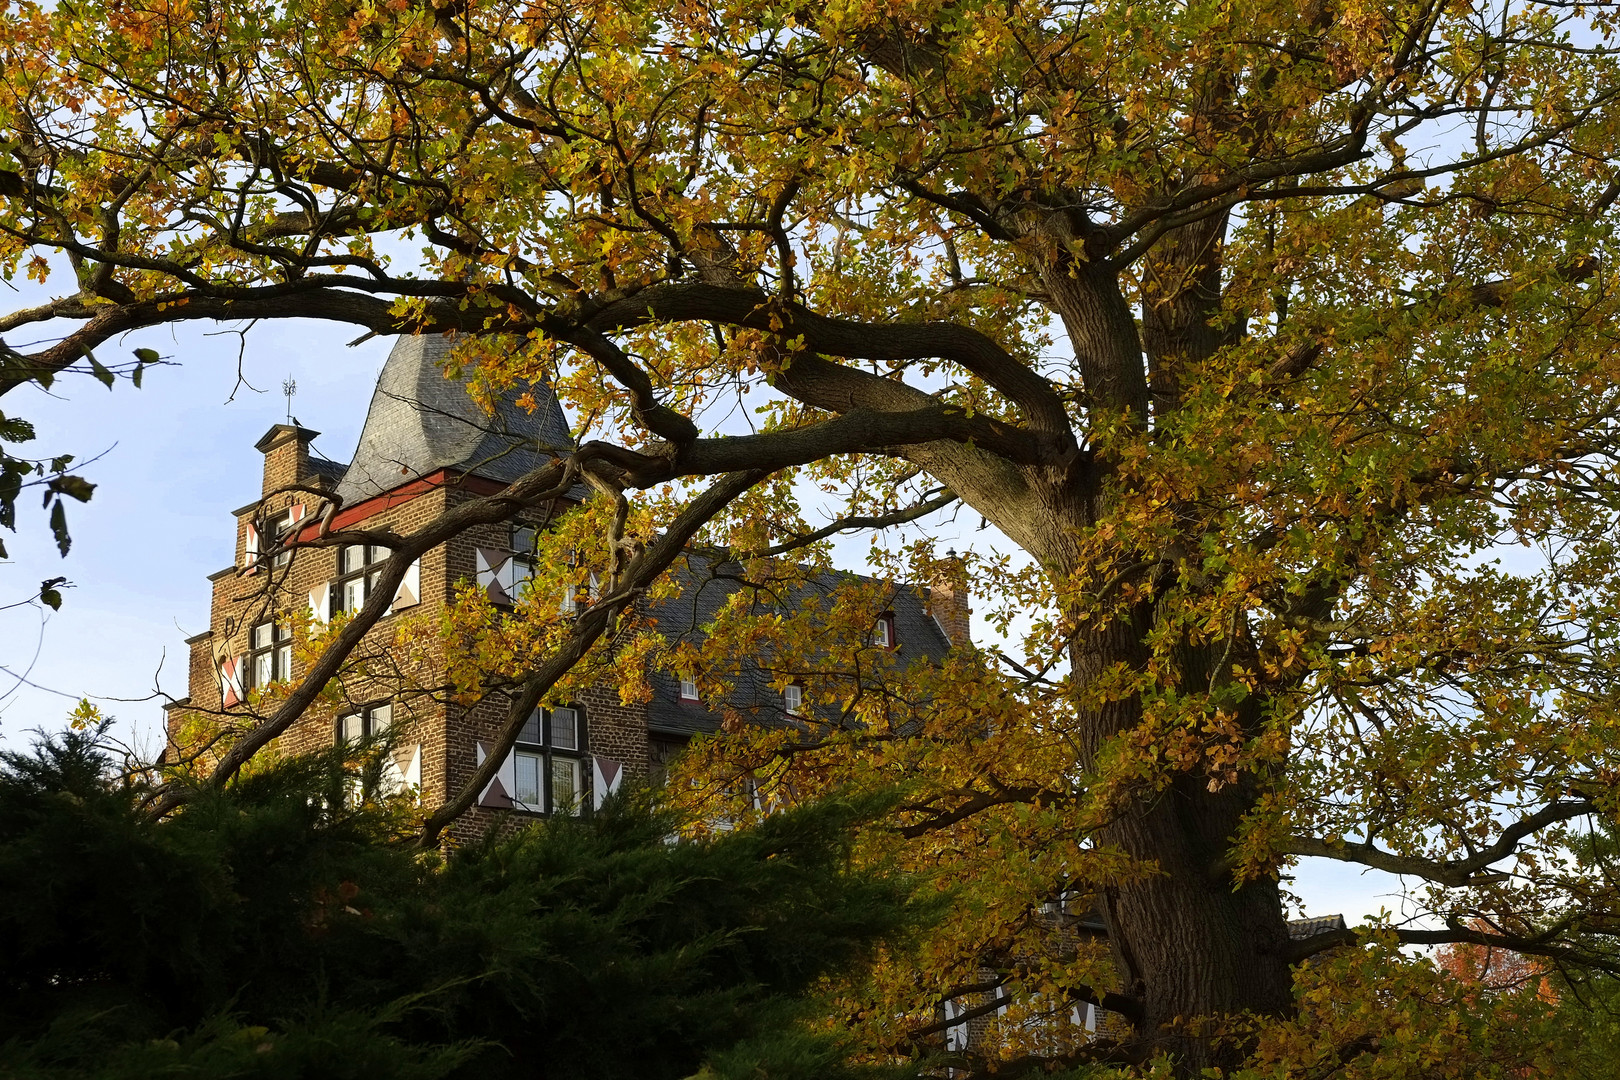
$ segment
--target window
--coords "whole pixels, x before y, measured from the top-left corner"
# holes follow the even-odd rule
[[[338,716],[335,721],[337,742],[341,746],[355,747],[367,740],[376,739],[385,734],[391,726],[392,706],[386,703],[366,707]],[[388,774],[386,763],[381,776],[367,775],[371,770],[363,770],[361,775],[350,775],[345,782],[346,800],[350,806],[357,807],[367,798],[392,795],[402,790],[403,782],[396,768],[393,777]]]
[[[686,746],[686,740],[649,733],[648,747],[649,757],[649,783],[655,787],[662,787],[668,782],[670,769],[674,760]]]
[[[804,700],[803,687],[798,684],[790,684],[784,688],[783,695],[785,711],[792,716],[799,716],[803,714],[804,708]]]
[[[253,626],[250,637],[249,687],[262,688],[291,677],[291,634],[287,627],[268,621]]]
[[[514,752],[514,788],[512,799],[518,808],[540,813],[578,813],[584,806],[586,780],[582,712],[575,708],[535,709],[521,731]]]
[[[532,572],[535,562],[539,532],[535,526],[518,522],[511,525],[511,535],[510,548],[515,558],[523,560]]]
[[[266,553],[287,540],[292,533],[295,521],[294,510],[290,508],[274,515],[269,518],[267,532],[260,537],[263,552]],[[271,564],[274,569],[286,566],[293,556],[290,550],[281,552],[274,557]]]
[[[339,577],[332,583],[330,610],[333,615],[358,611],[367,601],[381,578],[380,564],[389,557],[390,551],[381,545],[359,544],[345,546],[340,550]]]
[[[562,615],[573,616],[584,613],[600,596],[600,579],[597,573],[592,571],[585,580],[573,584],[562,598],[560,608]]]
[[[530,591],[537,566],[537,547],[539,531],[535,526],[515,521],[509,525],[505,544],[493,547],[478,546],[475,550],[476,581],[479,587],[486,590],[491,601],[502,606],[510,606],[524,599]]]
[[[386,732],[391,723],[391,705],[383,704],[364,708],[357,711],[339,716],[337,720],[337,736],[340,742],[347,744],[354,744],[366,739],[374,738]]]
[[[698,687],[694,679],[689,677],[683,676],[680,681],[680,699],[687,701],[699,701]]]
[[[956,1021],[967,1012],[967,1005],[950,998],[942,1004],[943,1019],[949,1023],[945,1030],[945,1051],[952,1053],[965,1051],[969,1046],[970,1031],[968,1021]]]
[[[722,785],[721,791],[728,804],[723,811],[710,819],[708,823],[715,831],[723,832],[732,831],[743,818],[732,813],[746,814],[749,809],[757,813],[763,813],[766,809],[759,782],[752,773],[742,773]]]
[[[878,647],[892,650],[896,645],[895,625],[893,612],[885,612],[880,614],[875,624],[873,635],[873,644]]]
[[[508,547],[512,554],[507,569],[505,585],[513,603],[523,600],[530,589],[537,565],[537,555],[538,531],[534,526],[521,523],[513,523]]]

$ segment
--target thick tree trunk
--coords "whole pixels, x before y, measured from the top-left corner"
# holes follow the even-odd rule
[[[1110,889],[1102,905],[1115,959],[1130,989],[1142,1001],[1145,1015],[1138,1032],[1150,1048],[1175,1055],[1181,1075],[1198,1076],[1209,1066],[1232,1068],[1244,1057],[1249,1046],[1226,1019],[1244,1012],[1279,1016],[1290,1008],[1292,978],[1287,958],[1287,931],[1275,881],[1251,882],[1234,891],[1229,881],[1210,872],[1224,847],[1206,842],[1212,822],[1230,820],[1229,808],[1208,805],[1212,800],[1180,784],[1151,804],[1138,807],[1096,837],[1099,843],[1128,852],[1142,868],[1145,876]]]
[[[1118,815],[1091,840],[1128,856],[1139,872],[1106,889],[1099,901],[1122,984],[1144,1007],[1138,1033],[1147,1050],[1174,1055],[1180,1076],[1198,1076],[1206,1067],[1232,1068],[1249,1049],[1228,1019],[1243,1013],[1281,1015],[1293,1006],[1287,927],[1276,881],[1250,881],[1237,888],[1222,868],[1244,815],[1254,807],[1263,778],[1245,774],[1210,791],[1210,777],[1199,770],[1178,774],[1168,787],[1128,796]],[[1150,416],[1147,363],[1138,326],[1115,278],[1097,263],[1057,261],[1042,274],[1070,337],[1098,415],[1125,416],[1145,426],[1175,410],[1180,393],[1180,370],[1208,358],[1222,343],[1211,319],[1220,302],[1218,251],[1224,224],[1215,220],[1175,237],[1159,257],[1186,270],[1182,290],[1159,293],[1161,303],[1143,320],[1156,358]],[[1156,613],[1150,599],[1129,614],[1073,645],[1070,660],[1080,703],[1081,765],[1090,770],[1107,741],[1138,726],[1142,718],[1140,701],[1131,697],[1098,706],[1085,704],[1087,687],[1118,664],[1139,672],[1147,666]],[[1032,479],[1028,491],[1044,520],[1096,524],[1109,516],[1121,494],[1111,488],[1112,468],[1102,454],[1085,475]],[[1227,642],[1215,642],[1178,649],[1177,665],[1190,691],[1207,687],[1229,653]],[[1072,530],[1047,533],[1045,548],[1031,550],[1056,577],[1084,572]],[[1256,702],[1237,720],[1252,736],[1262,719]],[[1199,537],[1187,536],[1184,551],[1197,552]]]
[[[1256,777],[1244,776],[1211,792],[1206,775],[1182,773],[1166,789],[1132,798],[1114,820],[1091,838],[1098,846],[1128,854],[1139,874],[1105,890],[1099,903],[1124,990],[1142,1002],[1144,1013],[1138,1032],[1148,1049],[1174,1055],[1182,1076],[1198,1076],[1206,1067],[1235,1067],[1247,1051],[1244,1042],[1223,1018],[1242,1013],[1281,1015],[1291,1008],[1292,975],[1288,957],[1288,934],[1277,883],[1267,878],[1237,887],[1221,868],[1243,815],[1253,807],[1257,790]],[[1122,622],[1075,646],[1071,656],[1077,687],[1121,661],[1136,668],[1146,661],[1150,614],[1145,604],[1132,622]],[[1080,712],[1082,766],[1091,767],[1108,739],[1135,726],[1141,719],[1138,701],[1130,698]]]

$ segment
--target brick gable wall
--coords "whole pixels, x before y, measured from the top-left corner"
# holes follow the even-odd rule
[[[378,620],[346,666],[341,699],[335,686],[273,744],[272,753],[298,754],[332,747],[336,738],[336,717],[355,708],[386,700],[393,702],[393,729],[404,747],[420,746],[421,803],[435,807],[470,780],[477,766],[477,741],[493,742],[506,718],[504,703],[492,700],[469,705],[451,701],[445,691],[447,664],[443,644],[420,635],[413,646],[419,654],[406,659],[393,647],[401,620],[442,611],[458,585],[476,583],[476,548],[504,549],[510,541],[510,525],[480,525],[424,554],[420,562],[420,604]],[[311,590],[325,589],[338,575],[338,548],[301,548],[280,568],[256,559],[250,541],[254,524],[301,503],[312,531],[319,495],[278,490],[291,483],[317,484],[306,448],[313,433],[278,424],[259,444],[265,458],[262,499],[236,512],[235,565],[211,576],[210,630],[189,639],[189,696],[169,710],[170,756],[181,754],[186,733],[199,719],[237,733],[249,729],[256,719],[250,702],[225,707],[219,667],[236,659],[247,667],[252,627],[268,619],[309,612]],[[582,695],[587,753],[613,759],[631,781],[648,776],[647,716],[642,705],[624,705],[614,690],[594,687]],[[450,507],[483,493],[486,483],[460,485],[452,475],[409,486],[411,491],[371,501],[378,509],[345,508],[345,524],[405,534],[416,531]],[[455,840],[471,839],[503,815],[478,807],[452,830]],[[291,677],[300,678],[306,666],[295,657]],[[375,669],[371,678],[358,673],[363,666]]]

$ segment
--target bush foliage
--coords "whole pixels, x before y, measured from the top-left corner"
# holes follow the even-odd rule
[[[838,1076],[846,1072],[835,1037],[806,1027],[806,995],[826,975],[918,917],[901,880],[851,872],[842,836],[875,806],[831,801],[704,842],[671,842],[672,821],[633,796],[580,820],[557,820],[501,831],[443,858],[397,842],[387,808],[347,800],[345,764],[334,754],[284,762],[216,792],[202,791],[178,814],[158,822],[143,815],[143,790],[117,780],[90,732],[72,732],[0,758],[0,1074],[19,1077],[141,1076],[362,1077],[682,1077],[694,1073]]]

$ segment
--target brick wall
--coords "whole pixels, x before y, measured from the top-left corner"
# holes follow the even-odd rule
[[[210,630],[190,639],[189,693],[181,707],[171,708],[167,719],[173,745],[191,720],[202,718],[235,733],[246,730],[273,711],[274,702],[223,706],[220,663],[249,655],[251,628],[265,621],[308,617],[312,590],[325,590],[338,574],[339,550],[335,547],[296,547],[284,565],[258,559],[249,549],[250,527],[300,503],[305,506],[305,540],[313,539],[320,497],[304,491],[268,495],[291,482],[315,483],[306,448],[314,432],[277,424],[258,445],[265,458],[262,498],[236,511],[235,564],[211,575]],[[420,562],[420,604],[383,617],[357,649],[340,682],[274,743],[274,751],[296,754],[331,747],[335,740],[335,718],[356,706],[392,699],[395,708],[394,727],[401,745],[421,745],[423,801],[441,799],[445,788],[444,706],[432,696],[400,695],[401,686],[436,687],[443,679],[443,658],[406,666],[390,647],[403,618],[442,606],[450,594],[444,549],[438,548],[425,553]],[[442,488],[430,488],[408,502],[383,509],[365,520],[366,528],[407,533],[417,530],[444,510],[447,496]],[[295,656],[291,675],[295,679],[303,676],[307,664]],[[185,748],[171,745],[171,756]]]
[[[926,592],[929,612],[938,622],[951,645],[956,648],[971,647],[971,614],[969,585],[965,562],[953,553],[938,563],[934,576]]]
[[[386,700],[393,704],[393,729],[399,744],[421,747],[421,796],[424,807],[437,806],[470,780],[477,766],[477,741],[494,742],[505,720],[504,699],[468,705],[449,700],[444,645],[431,635],[417,635],[410,660],[393,647],[401,622],[443,609],[458,584],[476,582],[476,548],[506,549],[510,538],[509,524],[479,525],[423,555],[420,567],[420,605],[382,618],[361,643],[338,681],[273,744],[273,751],[296,755],[333,746],[338,715]],[[235,564],[210,576],[213,591],[209,631],[190,639],[189,697],[168,711],[172,743],[191,720],[202,717],[238,734],[273,712],[274,701],[223,706],[220,664],[240,657],[247,667],[252,627],[267,620],[306,615],[312,590],[325,590],[338,575],[339,551],[334,547],[295,548],[285,565],[275,566],[250,549],[250,527],[296,504],[306,505],[304,540],[314,539],[320,498],[308,492],[271,493],[291,483],[318,483],[309,463],[308,444],[315,432],[278,424],[257,444],[265,463],[261,498],[236,512]],[[582,695],[587,753],[617,760],[631,782],[648,775],[649,759],[645,708],[623,705],[613,688],[593,688]],[[370,530],[413,533],[447,510],[475,497],[474,484],[462,486],[450,482],[428,487],[404,501],[378,500],[379,509],[355,522]],[[455,826],[453,838],[468,841],[505,816],[479,808]],[[291,677],[302,678],[307,664],[295,658]]]
[[[621,703],[616,689],[592,686],[575,703],[584,713],[586,768],[589,783],[589,758],[600,754],[623,765],[627,783],[646,778],[648,771],[648,738],[645,708]],[[492,743],[497,739],[506,720],[506,699],[501,698],[469,706],[451,706],[451,714],[445,725],[448,789],[452,793],[471,780],[477,766],[477,742]],[[458,583],[476,583],[476,549],[480,547],[504,552],[510,542],[510,524],[479,525],[450,540],[443,549],[452,591]],[[451,830],[455,841],[467,841],[502,821],[515,827],[526,815],[475,807]],[[475,494],[464,489],[450,489],[446,495],[452,505],[473,498]],[[543,525],[548,515],[543,509],[535,517],[533,523]]]
[[[261,495],[267,495],[289,484],[307,482],[313,477],[308,449],[309,443],[320,433],[288,424],[276,424],[254,445],[264,456],[263,482]]]

